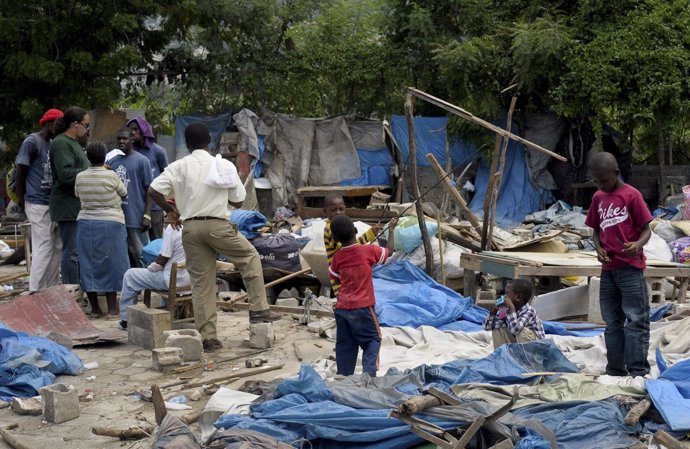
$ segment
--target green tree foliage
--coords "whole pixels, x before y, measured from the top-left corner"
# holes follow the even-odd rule
[[[96,106],[109,107],[119,100],[121,92],[121,80],[135,72],[144,68],[164,50],[173,37],[183,39],[190,10],[195,9],[195,2],[188,0],[120,0],[112,2],[83,1],[59,2],[55,0],[28,0],[20,2],[0,0],[0,137],[15,148],[26,132],[37,127],[37,122],[46,108],[57,107],[65,108],[75,104],[87,108]]]

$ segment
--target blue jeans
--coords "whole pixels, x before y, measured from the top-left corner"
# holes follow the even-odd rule
[[[143,255],[143,247],[147,245],[150,241],[149,240],[148,231],[144,231],[140,228],[127,227],[127,238],[128,250],[130,261],[130,266],[133,268],[144,268],[145,266],[142,255]]]
[[[336,356],[337,374],[348,375],[354,374],[359,348],[363,349],[362,361],[363,371],[375,378],[378,365],[378,357],[381,339],[379,326],[373,306],[355,309],[335,309],[336,331],[336,343],[335,348]]]
[[[647,357],[648,353],[650,333],[649,304],[648,293],[642,270],[631,267],[626,267],[609,271],[602,271],[600,290],[600,304],[602,316],[607,326],[604,334],[607,353],[607,364],[606,373],[615,376],[643,376],[649,373],[650,367]]]
[[[131,305],[135,305],[138,299],[138,295],[145,289],[158,290],[168,290],[168,277],[163,270],[156,272],[152,272],[145,268],[130,268],[125,274],[123,278],[119,309],[121,321],[127,321],[128,317],[127,312],[127,308]]]
[[[78,227],[76,219],[73,221],[62,221],[58,222],[58,229],[62,243],[61,262],[61,279],[63,284],[80,284],[78,255],[77,246],[77,231]]]

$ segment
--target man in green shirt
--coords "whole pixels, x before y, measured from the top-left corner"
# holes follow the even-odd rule
[[[58,223],[58,229],[62,243],[61,268],[62,284],[79,284],[79,271],[76,239],[77,235],[77,219],[80,209],[80,201],[75,195],[75,182],[77,174],[89,167],[89,163],[84,152],[81,142],[88,140],[90,124],[90,118],[86,111],[78,107],[70,107],[56,123],[56,136],[52,141],[49,154],[51,168],[53,175],[53,184],[50,196],[50,208],[51,220]]]

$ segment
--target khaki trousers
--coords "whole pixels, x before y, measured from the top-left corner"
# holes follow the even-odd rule
[[[217,317],[216,294],[216,253],[220,253],[233,263],[240,272],[249,296],[250,311],[258,311],[268,309],[262,268],[257,251],[242,234],[238,232],[235,226],[225,220],[188,220],[184,222],[182,241],[186,256],[186,266],[191,278],[193,304],[196,328],[201,334],[203,339],[217,338],[216,325]]]
[[[537,340],[536,334],[530,328],[524,328],[516,335],[512,334],[507,327],[492,330],[492,336],[494,349],[498,349],[501,345],[511,343],[523,343]]]

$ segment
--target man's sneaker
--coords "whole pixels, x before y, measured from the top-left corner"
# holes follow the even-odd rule
[[[119,324],[119,328],[122,330],[127,330],[127,321],[121,320],[120,320],[118,324]]]
[[[269,309],[258,311],[249,311],[249,320],[251,324],[270,322],[276,321],[281,319],[283,315],[273,312]]]
[[[204,353],[205,352],[210,353],[222,348],[224,346],[223,345],[218,339],[214,338],[210,338],[210,339],[203,340],[202,344]]]

